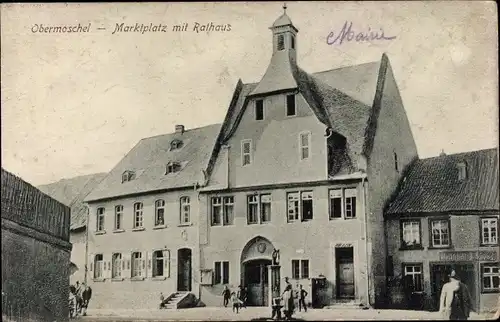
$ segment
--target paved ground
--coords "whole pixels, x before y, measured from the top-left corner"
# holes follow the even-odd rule
[[[197,308],[173,310],[95,310],[89,309],[87,317],[78,317],[82,320],[117,321],[142,321],[197,320],[202,321],[213,320],[226,321],[230,320],[249,321],[261,321],[270,320],[271,314],[270,309],[263,307],[250,307],[242,310],[237,314],[232,312],[232,308],[209,307]],[[297,320],[435,320],[440,318],[439,313],[435,312],[400,310],[378,310],[370,309],[366,310],[356,309],[311,309],[306,312],[298,312],[293,316]],[[492,319],[494,315],[478,315],[472,312],[470,320],[481,320]]]

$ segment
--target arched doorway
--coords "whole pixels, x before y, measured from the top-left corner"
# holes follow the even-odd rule
[[[191,287],[192,255],[191,249],[187,248],[183,248],[178,250],[177,263],[177,291],[191,291]]]
[[[274,247],[270,241],[264,237],[258,236],[249,241],[243,249],[241,257],[241,275],[242,285],[247,288],[247,306],[267,306],[269,303],[268,295],[269,293],[268,266],[272,264],[272,254],[274,250]]]

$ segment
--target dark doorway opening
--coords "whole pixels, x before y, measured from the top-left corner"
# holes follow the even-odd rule
[[[338,298],[347,300],[354,299],[355,295],[354,278],[354,268],[353,247],[349,247],[345,248],[335,248],[336,266],[337,294]]]
[[[477,302],[476,285],[474,265],[472,264],[430,264],[431,280],[431,286],[433,305],[432,309],[435,311],[439,310],[439,304],[440,296],[443,285],[449,281],[448,275],[452,268],[454,269],[459,280],[467,286],[471,297],[471,302],[473,310],[477,310]]]
[[[191,291],[192,258],[192,254],[191,249],[186,248],[178,249],[178,259],[177,282],[177,291]]]
[[[269,283],[268,278],[268,266],[272,264],[271,260],[263,259],[258,259],[245,262],[243,265],[243,272],[244,280],[243,285],[247,287],[247,297],[248,295],[247,304],[249,306],[267,306],[269,302],[268,301]]]

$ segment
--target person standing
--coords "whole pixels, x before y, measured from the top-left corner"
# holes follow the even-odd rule
[[[306,296],[308,295],[307,291],[304,290],[302,284],[300,284],[299,287],[299,305],[299,310],[300,312],[303,306],[304,311],[307,312],[307,307],[305,301]]]
[[[443,285],[440,298],[440,307],[439,311],[444,319],[449,320],[468,320],[471,309],[471,300],[469,292],[466,285],[459,280],[454,269],[450,271],[449,278],[449,282]]]
[[[227,285],[225,285],[223,290],[222,293],[223,299],[223,303],[224,307],[227,307],[228,304],[231,296],[231,293]]]
[[[237,311],[236,312],[237,314],[240,312],[238,312],[241,301],[238,297],[236,293],[234,292],[232,292],[231,295],[231,299],[233,312]]]

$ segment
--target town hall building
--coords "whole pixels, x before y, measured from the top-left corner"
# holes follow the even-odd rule
[[[379,61],[311,73],[298,66],[299,31],[285,12],[271,25],[270,40],[273,44],[269,65],[258,83],[237,83],[223,123],[196,129],[186,129],[179,125],[173,133],[141,140],[86,198],[89,205],[89,260],[96,307],[157,307],[160,291],[178,307],[192,294],[198,302],[211,306],[222,306],[221,292],[225,284],[235,291],[240,284],[248,289],[248,305],[265,306],[270,304],[270,288],[283,289],[286,276],[295,288],[300,283],[309,293],[307,301],[318,307],[347,302],[367,306],[381,306],[386,295],[386,251],[383,211],[401,178],[403,170],[418,157],[415,143],[388,57],[384,53]],[[279,277],[277,285],[271,285],[271,265]]]

